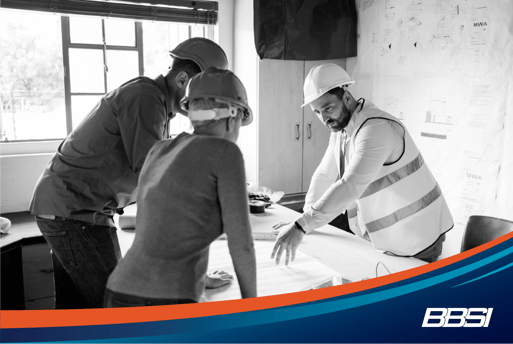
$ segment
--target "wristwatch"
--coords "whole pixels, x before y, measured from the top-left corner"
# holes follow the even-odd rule
[[[306,232],[302,227],[297,221],[295,221],[295,225],[297,229],[303,232],[303,234],[306,234]]]

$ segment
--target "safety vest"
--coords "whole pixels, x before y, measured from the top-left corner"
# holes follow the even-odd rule
[[[357,116],[354,129],[349,138],[346,154],[349,161],[354,151],[354,143],[360,129],[370,118],[380,118],[395,122],[404,129],[404,152],[396,162],[384,164],[379,172],[353,206],[348,209],[347,213],[350,226],[354,233],[364,238],[370,237],[375,249],[386,251],[395,255],[404,256],[412,256],[419,253],[431,245],[443,234],[453,227],[453,218],[440,188],[407,130],[397,118],[379,109],[370,102],[366,100]],[[337,136],[340,144],[342,134]]]

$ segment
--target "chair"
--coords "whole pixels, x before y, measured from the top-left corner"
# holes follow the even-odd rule
[[[463,237],[460,252],[466,251],[491,241],[513,231],[513,221],[486,216],[476,215],[471,215],[468,220]]]

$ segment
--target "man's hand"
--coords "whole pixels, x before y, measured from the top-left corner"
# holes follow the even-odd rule
[[[288,265],[289,261],[293,262],[295,258],[295,253],[297,248],[303,239],[304,233],[295,226],[295,223],[280,223],[272,227],[276,230],[281,227],[283,227],[280,232],[276,240],[274,248],[271,257],[272,260],[276,257],[276,264],[279,265],[282,253],[285,249],[286,252],[285,265]]]
[[[233,275],[230,274],[224,271],[214,271],[213,273],[207,274],[205,282],[205,288],[210,289],[214,289],[231,283],[233,279]]]

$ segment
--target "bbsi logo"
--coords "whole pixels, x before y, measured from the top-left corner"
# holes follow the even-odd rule
[[[493,309],[494,308],[428,308],[427,307],[422,327],[488,327]]]

